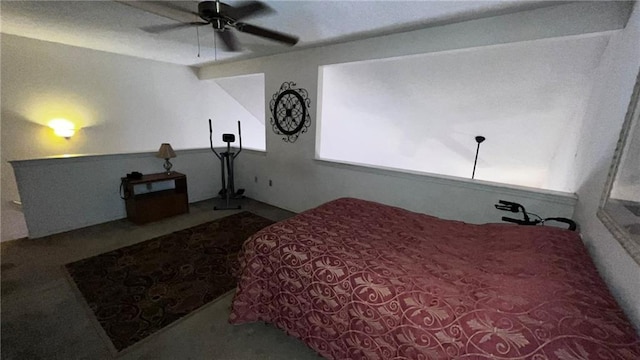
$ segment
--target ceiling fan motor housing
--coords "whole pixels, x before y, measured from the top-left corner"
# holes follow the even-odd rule
[[[205,1],[198,3],[198,15],[204,20],[212,25],[215,30],[224,30],[226,25],[233,22],[234,20],[222,14],[230,7],[226,4],[215,1]]]
[[[228,5],[215,1],[204,1],[199,3],[198,4],[198,14],[203,20],[208,21],[212,21],[212,20],[224,18],[222,14],[227,7],[228,9]]]

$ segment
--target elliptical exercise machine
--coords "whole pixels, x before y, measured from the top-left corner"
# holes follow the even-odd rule
[[[242,150],[241,128],[239,120],[238,123],[239,149],[237,153],[231,151],[230,143],[235,142],[235,134],[223,134],[222,139],[227,145],[227,151],[218,153],[213,146],[213,132],[211,119],[209,119],[210,137],[210,145],[211,149],[215,155],[221,162],[221,175],[222,189],[218,192],[219,196],[226,199],[225,206],[221,207],[215,206],[214,210],[242,209],[240,205],[232,206],[230,202],[231,199],[242,199],[245,189],[239,189],[236,191],[234,187],[234,159],[239,155]]]

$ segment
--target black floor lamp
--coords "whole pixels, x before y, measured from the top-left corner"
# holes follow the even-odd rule
[[[472,179],[474,179],[476,167],[480,145],[482,142],[486,140],[487,139],[483,136],[476,136],[475,139],[477,143],[477,148],[474,163],[472,175]]]

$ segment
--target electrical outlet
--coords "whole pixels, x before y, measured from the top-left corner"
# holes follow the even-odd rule
[[[272,181],[270,178],[269,182],[269,186],[272,186]]]
[[[258,182],[258,178],[256,175],[254,178],[254,182],[258,183],[256,182]]]

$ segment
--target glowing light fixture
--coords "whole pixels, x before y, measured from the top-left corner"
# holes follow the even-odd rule
[[[48,122],[48,126],[54,130],[54,134],[61,137],[68,139],[75,134],[75,125],[70,121],[66,119],[60,118],[56,118]]]

